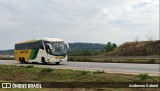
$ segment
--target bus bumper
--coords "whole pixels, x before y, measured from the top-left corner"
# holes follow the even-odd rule
[[[50,59],[49,59],[46,61],[50,63],[59,62],[66,62],[67,60],[67,56],[64,58],[54,58],[54,57]]]

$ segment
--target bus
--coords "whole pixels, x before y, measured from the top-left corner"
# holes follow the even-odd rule
[[[62,40],[63,39],[55,38],[41,38],[43,39],[38,39],[30,40],[18,43],[15,44],[15,51],[14,49],[15,55],[15,60],[20,62],[21,63],[41,63],[45,64],[50,63],[54,63],[59,64],[61,62],[67,61],[67,50],[69,49],[69,45]]]

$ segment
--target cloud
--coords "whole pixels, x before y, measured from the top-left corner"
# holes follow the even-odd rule
[[[147,40],[146,36],[152,36],[155,40],[159,39],[159,0],[0,0],[0,32],[2,35],[0,38],[1,45],[0,46],[1,49],[6,49],[13,48],[15,42],[18,42],[26,40],[35,38],[50,37],[50,36],[62,38],[68,42],[94,42],[105,43],[109,41],[114,42],[120,44],[127,41],[133,41],[138,35],[141,40]],[[4,39],[9,41],[5,45]]]

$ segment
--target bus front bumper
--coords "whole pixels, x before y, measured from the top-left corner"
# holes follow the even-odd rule
[[[47,62],[52,62],[50,63],[55,62],[66,62],[67,60],[67,56],[64,58],[56,58],[54,57],[47,60]]]

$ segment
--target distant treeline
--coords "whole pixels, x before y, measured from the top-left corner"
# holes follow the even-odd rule
[[[13,55],[14,54],[14,50],[12,49],[8,50],[0,50],[0,55]]]
[[[70,49],[69,47],[68,55],[71,56],[90,56],[97,55],[101,52],[99,51],[104,51],[105,45],[106,44],[92,43],[69,43]]]
[[[70,53],[71,52],[75,51],[79,51],[90,50],[92,51],[96,50],[100,50],[104,49],[105,45],[106,44],[94,43],[69,43],[70,50],[69,48]]]

